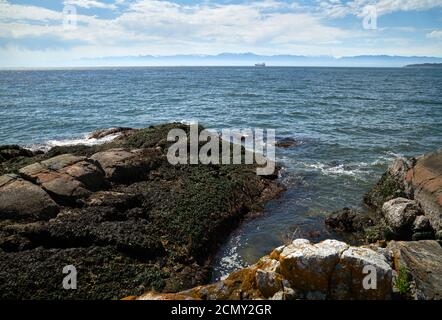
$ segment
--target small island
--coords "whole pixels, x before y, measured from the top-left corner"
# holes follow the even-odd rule
[[[405,68],[442,68],[442,63],[425,63],[421,64],[414,64],[406,65]]]

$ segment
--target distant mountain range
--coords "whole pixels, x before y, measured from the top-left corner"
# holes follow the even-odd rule
[[[108,57],[89,59],[81,59],[80,64],[98,66],[253,66],[258,63],[264,63],[268,66],[320,66],[343,67],[402,67],[414,64],[427,64],[442,63],[442,58],[420,56],[400,56],[378,55],[368,55],[341,57],[323,56],[283,55],[259,55],[252,53],[222,53],[217,55],[182,55],[160,56],[147,55],[135,56],[128,56]]]

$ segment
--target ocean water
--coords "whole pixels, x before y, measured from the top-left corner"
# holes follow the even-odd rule
[[[199,122],[209,128],[274,128],[279,138],[290,137],[300,142],[296,147],[276,150],[277,159],[283,166],[281,180],[287,185],[287,191],[281,198],[270,202],[262,216],[245,221],[227,240],[216,259],[213,276],[215,280],[236,268],[255,262],[257,258],[291,238],[306,237],[315,240],[340,236],[327,230],[322,222],[325,213],[347,206],[360,207],[362,195],[372,186],[395,157],[418,155],[442,147],[442,69],[333,68],[170,67],[166,68],[124,68],[20,71],[0,71],[0,144],[16,144],[40,148],[69,143],[97,143],[101,141],[85,140],[86,135],[96,129],[118,126],[142,127],[172,121]]]

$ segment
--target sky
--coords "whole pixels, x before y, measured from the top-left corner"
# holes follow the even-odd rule
[[[239,0],[172,0],[166,1],[154,0],[0,0],[0,67],[39,66],[67,65],[75,60],[115,56],[199,54],[212,55],[227,52],[235,53],[248,52],[265,55],[286,54],[316,56],[392,55],[442,57],[442,0],[262,0],[251,1]]]

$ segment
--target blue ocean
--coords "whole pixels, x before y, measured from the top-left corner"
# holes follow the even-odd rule
[[[276,130],[276,137],[296,139],[296,147],[276,149],[276,156],[282,167],[281,180],[287,187],[287,191],[281,198],[270,202],[262,216],[247,220],[229,238],[220,251],[215,263],[214,274],[215,279],[241,266],[251,263],[288,238],[295,237],[317,238],[338,237],[324,228],[323,218],[326,213],[347,206],[360,208],[362,196],[377,180],[388,165],[397,156],[414,156],[442,147],[442,69],[375,68],[227,67],[158,67],[154,68],[119,68],[0,71],[0,144],[18,144],[32,148],[46,148],[57,145],[88,142],[87,134],[97,129],[119,126],[141,127],[168,122],[198,122],[208,128],[219,129],[271,128]]]

